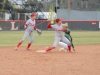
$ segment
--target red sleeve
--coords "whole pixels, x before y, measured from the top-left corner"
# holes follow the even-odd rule
[[[34,26],[34,30],[38,29],[36,28],[38,27]]]
[[[48,24],[47,28],[52,28],[51,24]]]

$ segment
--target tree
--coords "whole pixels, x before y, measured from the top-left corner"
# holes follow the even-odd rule
[[[8,10],[11,8],[11,3],[7,0],[0,0],[0,9],[1,9],[5,10],[3,9]]]
[[[36,0],[27,0],[27,3],[32,4],[37,4],[39,2]]]
[[[3,5],[4,1],[2,0],[0,0],[0,9],[2,9],[2,8],[4,4]]]
[[[24,3],[26,4],[23,4],[25,8],[25,11],[28,12],[36,12],[40,10],[42,7],[43,9],[43,4],[42,3],[37,1],[38,0],[28,0]]]
[[[6,0],[3,0],[2,9],[5,7]]]

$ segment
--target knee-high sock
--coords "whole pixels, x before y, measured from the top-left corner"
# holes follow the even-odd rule
[[[29,43],[27,47],[27,49],[30,48],[31,44]]]
[[[69,44],[68,47],[69,53],[71,50],[71,46]]]
[[[68,45],[62,42],[58,42],[60,43],[58,44],[66,49],[68,49]]]
[[[22,41],[20,41],[17,45],[18,48],[22,43]]]

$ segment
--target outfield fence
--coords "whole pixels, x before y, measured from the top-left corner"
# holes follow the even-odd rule
[[[98,21],[81,21],[83,20],[79,21],[75,21],[69,20],[71,21],[65,20],[63,20],[63,23],[66,23],[66,21],[69,25],[69,29],[74,30],[81,30],[94,31],[99,31],[100,29],[100,22]],[[24,29],[24,25],[26,21],[27,20],[0,20],[0,30],[2,31],[6,31],[10,30],[14,31],[15,30],[20,30],[18,31],[22,30],[26,30]],[[48,30],[47,27],[47,26],[50,21],[44,20],[36,20],[36,24],[37,28],[38,28],[42,30]]]

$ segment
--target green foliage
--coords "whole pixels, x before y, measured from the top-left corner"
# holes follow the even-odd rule
[[[75,10],[88,11],[100,11],[100,0],[70,0],[71,2],[71,10]],[[45,11],[49,11],[51,5],[53,5],[53,9],[56,5],[56,0],[51,0],[51,2],[47,2],[43,0],[40,2],[39,2],[36,0],[28,0],[24,3],[29,4],[36,4],[41,10],[45,12]],[[58,4],[60,8],[65,9],[69,8],[68,7],[68,0],[58,0]],[[7,0],[6,1],[5,5],[8,7],[11,7],[11,3]],[[0,9],[2,9],[2,7],[0,4]],[[0,2],[3,2],[3,0],[0,0]],[[16,6],[15,9],[17,8]],[[20,8],[19,9],[22,11]],[[33,7],[32,6],[32,8],[33,8]],[[19,11],[19,10],[18,9],[18,11]],[[16,10],[16,12],[17,12],[17,11]]]
[[[3,12],[4,10],[5,9],[0,9],[0,12]]]
[[[5,0],[0,0],[0,2],[3,2]]]
[[[7,0],[6,0],[5,5],[10,6],[11,6],[11,3]]]
[[[27,0],[27,3],[31,4],[35,4],[39,2],[36,0]]]
[[[1,11],[0,12],[3,12],[5,9],[5,13],[7,9],[8,11],[10,7],[11,9],[11,3],[7,0],[5,0],[4,8],[3,5],[4,0],[0,0],[1,5],[0,3],[0,9]]]

